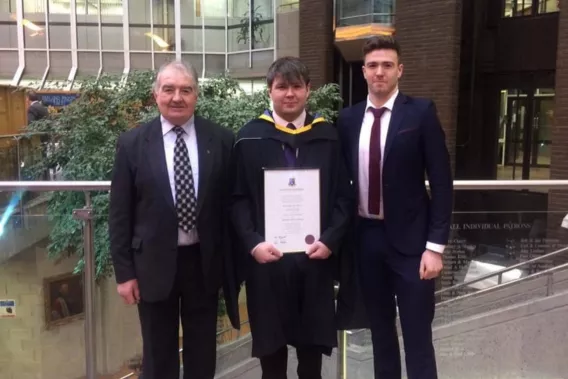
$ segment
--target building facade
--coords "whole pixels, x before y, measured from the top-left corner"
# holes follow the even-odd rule
[[[298,23],[299,2],[291,0],[0,0],[0,134],[17,133],[25,123],[25,106],[22,92],[14,92],[14,88],[34,88],[38,90],[48,90],[55,86],[66,91],[73,91],[83,78],[111,74],[127,75],[134,70],[151,70],[172,59],[181,58],[192,63],[202,78],[225,73],[241,80],[241,84],[247,92],[263,88],[266,71],[275,58],[284,55],[299,55]]]

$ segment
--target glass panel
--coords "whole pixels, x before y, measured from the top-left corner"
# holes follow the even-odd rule
[[[273,0],[253,0],[252,33],[253,37],[253,49],[259,49],[268,48],[274,46],[274,29],[273,6]]]
[[[104,52],[103,55],[103,72],[109,74],[119,74],[123,72],[124,68],[124,54],[120,53],[112,53]]]
[[[203,29],[202,24],[203,0],[181,0],[181,29],[182,51],[199,52],[203,51]]]
[[[98,24],[99,14],[98,3],[96,7],[94,3],[81,1],[77,1],[77,29],[78,49],[99,50],[99,29]]]
[[[525,127],[531,127],[527,125],[527,94],[522,91],[512,90],[502,91],[500,134],[499,152],[501,159],[501,164],[498,168],[497,178],[501,179],[522,179],[523,172],[524,146]]]
[[[42,0],[36,0],[34,1],[24,1],[23,7],[24,11],[24,31],[25,47],[35,49],[46,49],[45,24],[45,2]]]
[[[47,52],[26,51],[25,53],[26,65],[24,71],[23,78],[28,79],[41,79],[43,76],[47,67]]]
[[[101,0],[101,19],[103,23],[122,23],[123,9],[123,0]]]
[[[155,53],[154,57],[155,67],[156,70],[160,68],[162,65],[175,60],[175,54],[173,53]]]
[[[0,51],[0,62],[2,62],[0,65],[0,78],[11,79],[15,74],[19,64],[18,51]],[[1,31],[1,25],[0,28]]]
[[[228,57],[228,66],[229,70],[234,69],[239,69],[248,68],[249,66],[249,54],[247,53],[240,53],[238,54],[230,54]]]
[[[205,19],[205,52],[220,52],[224,53],[226,50],[225,44],[226,40],[225,17],[227,15],[226,0],[209,0],[206,2],[202,3],[203,16]]]
[[[278,13],[285,12],[295,11],[299,10],[300,2],[299,0],[279,0],[277,11]]]
[[[4,343],[0,344],[0,356],[4,361],[0,373],[1,378],[25,378],[40,377],[71,378],[84,376],[84,326],[83,275],[74,275],[74,270],[77,265],[80,252],[71,251],[72,256],[66,259],[63,255],[57,260],[48,257],[49,252],[50,234],[54,226],[53,220],[65,217],[69,222],[68,226],[73,230],[81,229],[77,222],[72,220],[70,213],[65,215],[47,214],[47,205],[50,198],[50,193],[37,194],[33,201],[27,198],[28,193],[2,192],[2,206],[9,216],[0,224],[0,331]]]
[[[48,80],[66,80],[68,77],[72,66],[71,53],[63,52],[51,52],[50,63],[50,70],[48,74]]]
[[[552,138],[552,130],[554,119],[555,94],[553,89],[537,89],[534,102],[534,114],[532,146],[533,148],[531,159],[531,179],[550,179],[550,166]]]
[[[152,55],[149,53],[132,53],[130,54],[131,64],[131,69],[134,70],[151,70],[152,68]]]
[[[558,12],[559,10],[559,0],[539,0],[538,14],[539,13],[545,13]]]
[[[269,67],[273,62],[274,60],[274,54],[273,50],[268,50],[266,51],[259,51],[253,52],[252,57],[252,61],[253,67],[256,71],[265,67],[267,71]]]
[[[533,0],[504,0],[503,15],[505,17],[512,17],[529,16],[533,14]]]
[[[557,321],[563,325],[566,295],[568,272],[568,235],[561,225],[568,212],[567,190],[534,192],[518,190],[493,190],[457,191],[449,242],[443,255],[444,267],[441,277],[436,280],[436,310],[433,322],[433,340],[438,371],[448,378],[554,378],[563,376],[566,368],[563,337],[565,329],[556,327]],[[347,370],[349,378],[369,378],[373,372],[372,346],[370,330],[352,330],[347,333]],[[501,274],[491,275],[499,270],[539,258],[537,262],[527,263]],[[396,324],[399,336],[404,336],[405,329],[397,316]],[[405,354],[401,343],[401,357]]]
[[[203,55],[201,54],[182,54],[182,58],[183,60],[188,62],[194,67],[197,72],[198,76],[200,77],[202,76],[203,64]]]
[[[249,42],[249,13],[250,15],[249,8],[250,5],[249,0],[233,0],[229,2],[228,34],[229,36],[229,52],[249,50],[250,47]]]
[[[1,12],[0,15],[0,49],[7,48],[18,48],[17,35],[17,25],[16,20],[11,16],[14,14],[6,13]]]
[[[554,114],[554,89],[537,89],[532,93],[528,94],[524,91],[510,90],[501,90],[501,102],[498,146],[497,179],[550,179],[550,162],[552,138],[551,133]]]
[[[206,55],[206,59],[205,66],[206,76],[211,76],[223,74],[225,71],[225,55],[214,55],[210,54]]]
[[[151,11],[150,6],[155,2],[152,0],[139,0],[137,1],[128,1],[129,19],[129,24],[146,24],[150,25],[151,21]]]
[[[50,24],[49,29],[50,48],[54,49],[71,49],[70,25],[67,22],[67,25],[54,25]]]
[[[102,46],[103,50],[124,50],[123,31],[123,26],[114,26],[102,25]]]
[[[98,74],[100,67],[100,57],[99,52],[78,52],[78,64],[77,79],[91,76],[95,76]]]

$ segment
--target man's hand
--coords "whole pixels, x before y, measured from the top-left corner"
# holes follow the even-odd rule
[[[263,264],[277,261],[282,258],[283,254],[275,247],[271,243],[263,242],[256,246],[252,253],[253,257],[255,258],[258,263]]]
[[[136,279],[132,279],[117,286],[117,290],[119,294],[123,299],[126,304],[131,305],[139,303],[140,299],[140,295],[139,290],[138,283]]]
[[[438,253],[428,250],[423,253],[421,260],[419,273],[420,275],[420,279],[426,280],[436,278],[440,273],[443,267],[442,255]]]
[[[306,252],[310,259],[328,259],[331,254],[331,252],[327,246],[320,241],[315,242],[309,246]]]

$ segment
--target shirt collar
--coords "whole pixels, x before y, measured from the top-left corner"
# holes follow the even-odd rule
[[[174,128],[174,125],[171,123],[161,115],[160,117],[162,128],[162,132],[163,136],[164,136]],[[180,125],[189,136],[190,129],[195,126],[194,125],[194,116],[192,116],[185,124],[181,125]]]
[[[394,105],[394,103],[399,93],[398,87],[396,90],[385,103],[382,107],[386,108],[390,111],[392,112]],[[368,94],[367,98],[366,111],[370,108],[377,108],[373,104],[370,99],[370,97]]]
[[[296,129],[298,129],[304,126],[305,126],[306,115],[306,111],[304,108],[304,110],[300,115],[300,116],[293,121],[292,122]],[[274,120],[277,125],[287,126],[290,122],[287,121],[282,118],[273,111],[272,114]]]

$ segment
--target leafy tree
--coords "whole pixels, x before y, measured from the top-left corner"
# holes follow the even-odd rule
[[[126,82],[117,77],[106,76],[97,80],[89,79],[82,82],[78,99],[50,118],[33,123],[28,128],[28,132],[44,132],[50,135],[49,149],[51,153],[46,160],[34,166],[27,175],[37,177],[48,167],[57,167],[61,169],[64,181],[110,181],[117,138],[123,132],[159,115],[150,92],[155,73],[151,72],[132,72]],[[205,81],[200,86],[200,94],[196,113],[235,131],[251,119],[256,117],[269,107],[269,99],[265,90],[246,95],[235,79],[223,76]],[[72,210],[84,207],[84,194],[79,192],[54,192],[47,207],[52,226],[48,251],[49,257],[55,259],[76,254],[80,257],[75,271],[82,271],[83,264],[82,224],[72,218]],[[109,192],[91,192],[94,214],[94,231],[96,266],[96,276],[100,278],[113,274],[110,258],[107,220],[109,199]],[[309,101],[309,109],[333,121],[342,102],[337,85],[329,84],[312,92]]]

